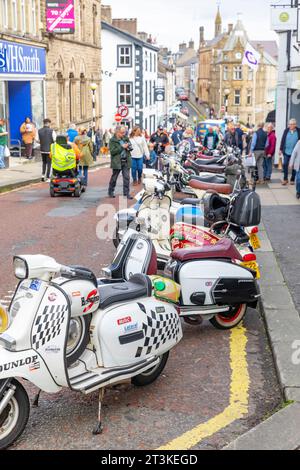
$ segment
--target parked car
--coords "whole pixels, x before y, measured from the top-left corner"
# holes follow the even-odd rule
[[[185,94],[180,94],[178,98],[179,100],[184,101],[188,101],[189,98],[188,98],[187,94],[183,93]]]

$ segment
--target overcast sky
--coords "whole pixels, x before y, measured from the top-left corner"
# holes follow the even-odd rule
[[[214,32],[214,20],[219,2],[223,21],[223,27],[227,27],[228,23],[235,23],[239,13],[251,39],[255,40],[270,39],[276,39],[277,35],[270,28],[270,4],[284,4],[283,0],[222,0],[218,2],[213,0],[103,0],[102,4],[111,4],[114,18],[138,18],[138,31],[147,31],[157,38],[158,44],[170,47],[174,51],[178,49],[178,44],[183,41],[189,41],[192,37],[198,47],[199,37],[199,26],[205,26],[205,35],[207,39],[211,39]]]

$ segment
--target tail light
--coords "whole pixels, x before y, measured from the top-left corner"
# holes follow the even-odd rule
[[[259,228],[258,227],[254,227],[251,231],[251,234],[257,234],[259,232]]]
[[[250,253],[243,256],[243,261],[246,262],[252,262],[257,260],[257,258],[255,254],[254,253]]]

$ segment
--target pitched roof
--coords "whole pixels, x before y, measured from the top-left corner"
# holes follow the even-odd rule
[[[227,52],[232,51],[235,49],[238,42],[239,41],[241,42],[242,46],[246,46],[247,42],[249,42],[249,39],[246,31],[241,20],[238,20],[238,21],[232,32],[231,32],[223,50]]]
[[[195,50],[193,49],[188,48],[185,52],[178,60],[176,63],[176,67],[182,67],[187,66],[198,60],[198,56]]]
[[[101,21],[102,29],[105,29],[115,33],[122,37],[124,37],[129,40],[144,47],[146,47],[158,52],[159,51],[159,47],[155,46],[152,44],[144,41],[126,31],[120,29],[116,27],[111,24],[104,21]]]
[[[250,42],[252,46],[256,49],[258,49],[259,45],[263,46],[265,52],[267,52],[271,57],[277,61],[278,59],[278,52],[279,54],[277,42],[272,40],[268,41],[263,41],[265,40],[259,41],[257,40],[253,41],[251,40]]]

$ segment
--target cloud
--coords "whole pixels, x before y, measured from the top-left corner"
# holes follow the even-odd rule
[[[145,31],[156,37],[159,44],[168,46],[174,51],[178,49],[178,44],[183,41],[188,41],[193,38],[197,46],[199,39],[199,27],[204,25],[206,38],[210,39],[214,33],[214,21],[217,9],[217,2],[206,0],[166,0],[163,2],[159,0],[127,0],[127,2],[120,0],[106,0],[113,7],[113,17],[118,18],[138,18],[138,27],[139,31]],[[220,7],[223,20],[223,28],[227,28],[228,23],[236,23],[239,13],[246,29],[251,39],[276,39],[276,34],[270,30],[270,3],[276,3],[276,0],[243,0],[223,0]]]

